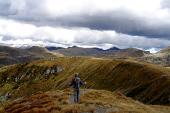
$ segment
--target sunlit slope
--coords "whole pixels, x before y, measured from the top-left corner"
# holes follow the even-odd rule
[[[11,113],[169,113],[170,111],[170,107],[160,106],[151,106],[143,104],[139,102],[126,97],[120,93],[116,92],[111,92],[103,90],[82,90],[83,94],[81,95],[81,99],[79,104],[75,104],[71,102],[71,97],[72,94],[70,90],[66,90],[62,91],[58,90],[59,91],[49,91],[44,93],[40,92],[29,97],[21,98],[14,101],[10,102],[10,104],[6,104],[1,110],[2,112]]]
[[[74,75],[73,74],[78,72],[83,80],[87,82],[87,88],[102,89],[112,91],[119,91],[126,95],[145,103],[154,104],[164,104],[169,105],[170,103],[169,99],[170,91],[170,77],[168,73],[169,69],[164,68],[160,67],[154,65],[117,60],[97,59],[93,58],[71,57],[73,58],[67,57],[63,58],[58,58],[57,60],[49,61],[35,61],[29,64],[17,65],[3,69],[1,72],[1,88],[2,96],[9,92],[11,94],[11,98],[19,97],[25,95],[29,95],[34,93],[38,91],[47,91],[55,89],[62,89],[67,88],[70,81]]]

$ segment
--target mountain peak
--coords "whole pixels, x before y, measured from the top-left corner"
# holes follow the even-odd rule
[[[81,48],[77,46],[70,46],[72,47],[67,47],[70,48]]]
[[[120,49],[116,47],[112,47],[106,50],[110,51],[108,50],[115,50],[113,51],[117,50],[121,50]]]
[[[49,50],[49,51],[53,51],[61,49],[65,49],[63,47],[59,47],[51,46],[46,46],[45,48]]]

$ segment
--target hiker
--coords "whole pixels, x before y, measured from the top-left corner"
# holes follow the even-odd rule
[[[72,86],[74,90],[74,102],[77,103],[79,102],[80,94],[80,88],[81,86],[86,84],[87,83],[83,83],[79,77],[79,75],[80,74],[76,73],[74,78],[72,80],[70,84],[70,86]]]

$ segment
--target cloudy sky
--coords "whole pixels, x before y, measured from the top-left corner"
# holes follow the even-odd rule
[[[0,44],[10,45],[14,46],[35,45],[48,46],[59,46],[66,47],[75,45],[85,47],[100,47],[106,49],[110,47],[115,46],[122,48],[132,47],[139,48],[152,51],[169,46],[170,46],[170,0],[0,0]]]

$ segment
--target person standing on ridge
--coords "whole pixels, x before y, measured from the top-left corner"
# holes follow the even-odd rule
[[[84,84],[80,78],[78,73],[76,73],[70,84],[70,86],[72,86],[74,90],[74,101],[75,103],[79,103],[80,95],[80,88],[81,86],[86,84],[85,82]]]

